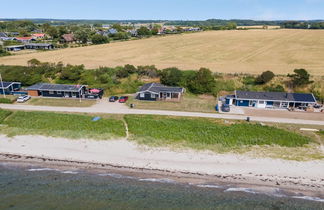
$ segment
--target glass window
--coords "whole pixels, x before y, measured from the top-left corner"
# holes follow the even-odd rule
[[[144,93],[140,93],[140,97],[142,98],[146,96],[145,95]]]

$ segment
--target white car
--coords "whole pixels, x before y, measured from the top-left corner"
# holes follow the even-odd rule
[[[22,103],[26,102],[27,101],[31,98],[29,95],[23,95],[25,96],[21,96],[17,98],[17,102]]]

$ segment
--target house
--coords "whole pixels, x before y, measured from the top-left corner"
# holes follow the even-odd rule
[[[0,32],[0,39],[4,38],[8,38],[7,34],[4,32]]]
[[[263,92],[241,91],[235,91],[235,94],[226,96],[226,104],[240,106],[245,107],[268,108],[292,108],[307,107],[316,104],[316,100],[313,94],[309,93],[296,93],[274,92]]]
[[[45,33],[36,33],[32,34],[32,37],[35,39],[43,39],[47,36],[46,35]]]
[[[25,45],[14,45],[10,46],[6,46],[5,49],[8,51],[17,51],[24,50],[25,49]]]
[[[33,96],[54,97],[75,98],[77,98],[84,97],[86,90],[86,86],[84,85],[74,85],[56,84],[42,83],[38,83],[36,84],[31,86],[27,88],[26,89],[28,93],[28,95]]]
[[[180,87],[173,87],[167,86],[157,83],[147,83],[149,84],[144,84],[137,93],[136,95],[136,99],[143,100],[155,101],[160,100],[173,100],[178,101],[182,98],[181,97],[185,91],[185,89]]]
[[[21,87],[21,83],[19,82],[6,82],[2,81],[4,82],[0,82],[0,94],[4,94],[4,93],[8,95],[10,94],[14,94],[15,91],[19,91]]]
[[[28,43],[32,41],[35,41],[35,39],[31,37],[16,37],[12,40],[14,40],[24,43]]]
[[[28,43],[30,44],[25,44],[25,48],[28,49],[38,49],[49,50],[54,49],[54,45],[53,44],[45,43]]]
[[[64,41],[65,42],[69,43],[70,42],[74,42],[75,40],[74,34],[66,34],[62,35],[62,37]]]
[[[116,29],[112,28],[109,29],[105,32],[109,35],[113,35],[118,33],[118,31]]]
[[[32,41],[36,41],[37,40],[32,37],[16,37],[13,39],[19,41],[23,43],[28,43]]]

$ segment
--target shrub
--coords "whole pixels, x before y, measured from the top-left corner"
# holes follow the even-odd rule
[[[263,84],[267,83],[273,79],[275,75],[272,71],[266,71],[264,72],[263,72],[260,76],[256,78],[256,83],[259,84]]]

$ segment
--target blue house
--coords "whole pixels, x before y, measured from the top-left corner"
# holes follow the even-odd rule
[[[4,94],[4,93],[8,95],[14,94],[15,91],[19,91],[21,88],[21,83],[19,82],[4,82],[0,83],[0,94]]]
[[[296,93],[274,92],[263,92],[241,91],[235,91],[235,94],[226,96],[226,104],[240,106],[245,107],[268,108],[290,108],[307,107],[316,104],[316,100],[313,94],[309,93]]]

